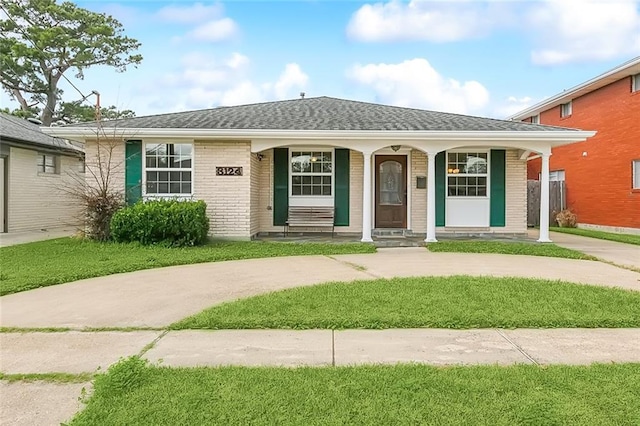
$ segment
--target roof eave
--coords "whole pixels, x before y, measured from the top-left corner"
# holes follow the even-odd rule
[[[580,84],[542,101],[526,109],[507,117],[507,120],[515,120],[519,121],[538,114],[549,109],[591,92],[626,77],[640,73],[640,56],[627,61],[623,64],[596,77]]]
[[[494,141],[507,140],[571,142],[580,141],[595,135],[596,131],[568,130],[516,131],[392,131],[298,130],[204,129],[182,128],[129,128],[112,130],[104,129],[99,137],[110,138],[169,138],[192,139],[202,138],[207,139],[244,139],[248,140],[261,139],[339,139],[414,140],[453,140]],[[96,129],[85,128],[46,127],[41,130],[49,135],[71,139],[76,138],[95,139],[97,135]]]

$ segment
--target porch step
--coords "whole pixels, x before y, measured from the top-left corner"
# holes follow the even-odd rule
[[[373,237],[375,247],[380,248],[407,247],[419,247],[424,246],[423,238],[391,237]]]
[[[389,237],[392,238],[403,237],[412,235],[412,230],[393,228],[376,228],[372,230],[372,237],[376,237],[385,238]]]

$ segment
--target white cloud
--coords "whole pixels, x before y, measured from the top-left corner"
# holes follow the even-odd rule
[[[188,25],[192,28],[186,35],[173,37],[173,42],[179,42],[185,40],[191,40],[207,42],[217,42],[230,39],[237,35],[239,31],[238,25],[233,19],[224,16],[224,7],[220,4],[205,5],[202,3],[196,3],[190,6],[174,5],[167,6],[161,9],[156,13],[156,17],[162,21]]]
[[[496,106],[493,111],[492,116],[503,119],[519,112],[539,102],[528,96],[521,97],[519,98],[515,96],[509,96]]]
[[[465,114],[480,111],[489,103],[489,93],[483,85],[476,81],[460,82],[454,79],[444,77],[435,70],[426,59],[417,58],[396,64],[381,64],[354,65],[348,72],[349,77],[360,84],[371,88],[375,92],[377,100],[384,103],[400,106],[422,108],[441,111]]]
[[[596,1],[592,0],[548,0],[531,8],[528,22],[536,46],[531,53],[531,58],[534,64],[546,65],[593,60],[606,60],[621,56],[640,54],[640,2],[636,0]]]
[[[213,42],[217,42],[229,39],[235,36],[238,32],[237,24],[230,18],[221,18],[223,19],[213,20],[200,25],[191,31],[187,33],[185,38],[198,41]]]
[[[471,2],[428,2],[417,0],[413,0],[408,3],[404,3],[398,0],[393,0],[387,3],[365,4],[353,14],[347,28],[347,35],[352,39],[369,42],[379,41],[420,40],[436,42],[447,42],[477,37],[487,33],[500,22],[506,22],[509,8],[503,3]]]
[[[180,62],[180,69],[167,74],[159,81],[155,83],[155,87],[163,87],[162,99],[157,98],[150,101],[150,108],[165,112],[168,110],[172,111],[207,108],[217,106],[235,105],[273,100],[279,100],[297,97],[298,91],[304,88],[308,81],[308,77],[296,63],[287,63],[276,81],[257,83],[251,79],[251,62],[248,57],[236,52],[225,58],[219,58],[199,52],[193,52],[183,56]],[[164,100],[171,99],[170,103]]]
[[[274,86],[273,90],[277,99],[284,99],[289,96],[294,88],[301,88],[305,87],[308,81],[308,75],[303,72],[298,64],[294,63],[290,63],[286,65],[285,69]]]
[[[164,7],[157,12],[157,17],[164,21],[180,23],[194,23],[221,17],[223,14],[223,8],[221,4],[213,4],[209,6],[206,6],[201,3],[196,3],[190,6],[172,5]]]

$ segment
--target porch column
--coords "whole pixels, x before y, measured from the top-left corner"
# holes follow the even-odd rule
[[[541,191],[540,214],[540,226],[538,242],[551,242],[549,235],[549,161],[550,153],[542,153],[541,156],[542,161],[541,176]]]
[[[371,219],[372,215],[371,208],[372,203],[371,199],[372,193],[371,158],[372,152],[363,152],[364,161],[363,174],[363,198],[362,215],[363,213],[362,222],[362,242],[371,242],[373,241],[371,237],[372,225]]]
[[[437,153],[429,152],[427,154],[428,159],[427,164],[427,187],[428,185],[427,194],[427,230],[425,242],[437,242],[436,235],[436,196],[435,175],[436,177],[435,168],[435,158]]]

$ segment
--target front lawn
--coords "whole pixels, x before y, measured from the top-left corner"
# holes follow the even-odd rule
[[[0,273],[0,295],[8,294],[82,279],[138,270],[185,264],[268,257],[303,255],[328,255],[362,253],[373,253],[375,249],[374,245],[359,243],[295,243],[250,241],[244,242],[213,242],[200,247],[178,248],[171,248],[159,246],[144,246],[134,244],[99,243],[70,238],[58,239],[0,248],[0,258],[2,262]]]
[[[640,245],[640,235],[628,234],[613,233],[594,230],[578,228],[571,228],[551,227],[551,231],[577,235],[611,241],[636,245]]]
[[[482,366],[441,368],[421,365],[367,366],[331,368],[175,368],[149,367],[127,360],[96,379],[95,391],[86,408],[71,421],[70,425],[289,425],[505,425],[637,425],[640,421],[639,387],[640,364],[615,364],[583,366]]]
[[[384,279],[346,283],[333,283],[285,290],[215,306],[172,325],[172,329],[346,329],[415,328],[419,327],[464,329],[477,328],[640,327],[640,292],[535,279],[456,276],[452,277],[423,277]]]
[[[427,243],[427,250],[434,252],[484,253],[488,253],[555,257],[572,259],[593,260],[597,260],[597,258],[578,251],[561,247],[551,243],[519,242],[489,241],[447,241],[445,240],[434,243]]]

